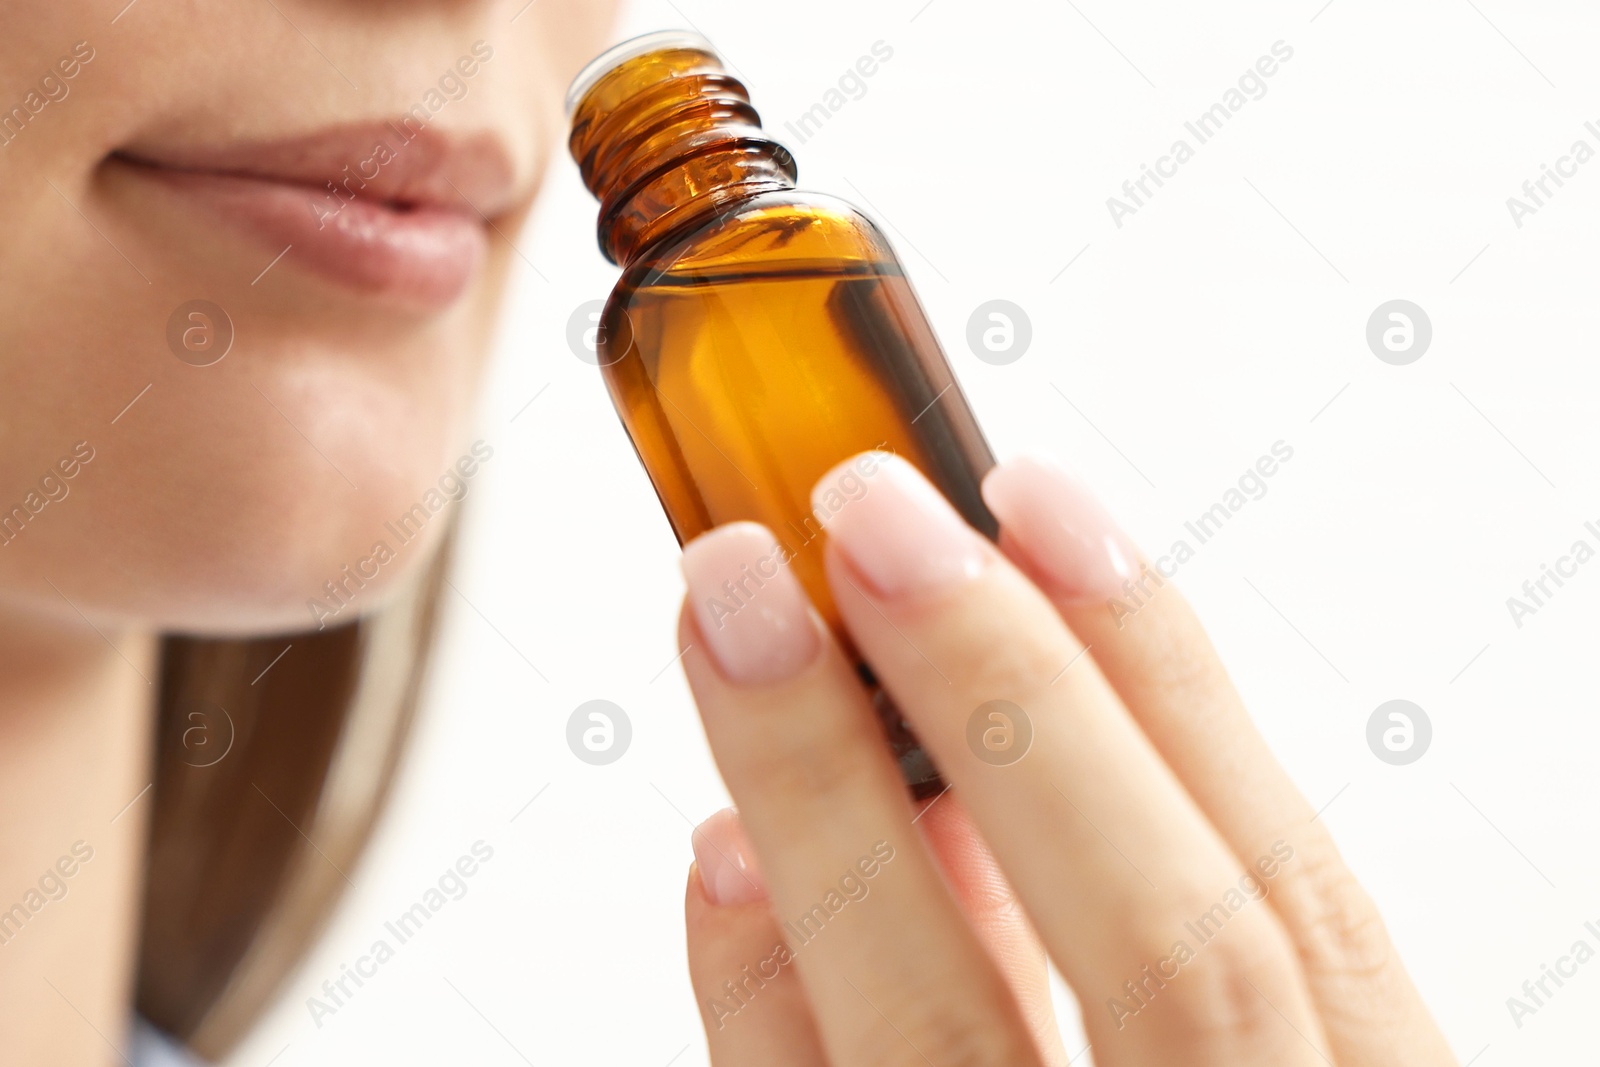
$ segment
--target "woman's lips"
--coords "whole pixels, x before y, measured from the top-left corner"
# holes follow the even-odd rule
[[[459,211],[432,206],[400,207],[355,198],[336,207],[326,204],[311,187],[251,177],[140,166],[152,178],[174,189],[189,205],[208,212],[259,237],[263,243],[262,267],[281,252],[284,261],[273,266],[298,266],[361,292],[390,295],[439,306],[452,302],[466,286],[486,248],[485,228],[479,219]]]
[[[405,139],[407,130],[385,123],[376,127],[346,128],[288,141],[198,148],[131,148],[113,157],[128,170],[175,191],[185,205],[259,238],[264,254],[259,267],[299,267],[358,292],[440,307],[452,303],[469,283],[488,247],[485,219],[514,205],[512,168],[497,142],[487,137],[451,139],[424,129]]]

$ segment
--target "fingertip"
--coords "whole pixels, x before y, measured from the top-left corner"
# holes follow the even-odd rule
[[[709,903],[720,907],[733,906],[764,901],[767,897],[765,882],[756,860],[753,847],[736,812],[730,807],[717,812],[696,827],[692,840],[702,893]]]
[[[686,909],[693,906],[697,901],[704,902],[705,897],[703,884],[701,880],[697,861],[691,860],[688,871],[685,894]]]
[[[697,860],[692,860],[689,865],[684,892],[684,911],[689,950],[692,956],[697,950],[697,946],[714,936],[717,929],[712,920],[720,911],[707,895],[701,869]]]
[[[859,453],[829,469],[813,486],[810,496],[810,502],[817,521],[826,529],[829,523],[848,503],[861,497],[866,492],[866,482],[886,466],[906,463],[891,452],[872,450]]]
[[[735,522],[704,533],[685,546],[682,564],[687,584],[686,602],[702,642],[722,676],[737,685],[763,685],[787,680],[815,660],[823,645],[804,590],[787,566],[793,554],[767,527],[751,522]]]
[[[934,484],[913,464],[891,453],[868,452],[831,470],[817,485],[812,498],[814,512],[829,535],[829,543],[879,600],[908,600],[941,593],[979,574],[996,557],[991,545],[968,524]]]
[[[981,485],[982,498],[999,521],[1006,541],[1020,550],[1035,577],[1057,601],[1093,600],[1123,595],[1125,584],[1138,576],[1140,563],[1138,550],[1085,483],[1054,464],[1034,457],[1022,457],[997,466],[988,473]]]

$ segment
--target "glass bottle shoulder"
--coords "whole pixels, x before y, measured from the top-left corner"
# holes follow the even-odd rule
[[[751,277],[793,274],[901,274],[893,249],[876,225],[850,203],[825,194],[794,190],[760,193],[670,238],[629,266],[619,281],[619,289],[666,284],[686,284],[733,275]]]

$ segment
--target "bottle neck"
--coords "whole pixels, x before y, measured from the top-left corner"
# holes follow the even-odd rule
[[[794,188],[797,172],[790,152],[763,131],[743,85],[725,72],[714,55],[692,48],[678,48],[635,56],[613,69],[590,88],[573,111],[569,147],[587,187],[600,201],[598,234],[601,251],[613,262],[624,267],[669,233],[712,216],[757,193]]]

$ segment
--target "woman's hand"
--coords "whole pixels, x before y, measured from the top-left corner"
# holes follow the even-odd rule
[[[916,806],[907,796],[858,677],[786,568],[757,564],[774,556],[773,534],[750,523],[720,528],[686,549],[685,665],[719,766],[740,812],[716,815],[695,834],[697,863],[686,890],[691,972],[716,1067],[1065,1064],[1051,1014],[1045,952],[1078,996],[1095,1062],[1102,1066],[1188,1064],[1447,1064],[1455,1061],[1397,958],[1372,903],[1345,867],[1326,831],[1258,736],[1194,614],[1083,491],[1059,473],[1028,461],[997,468],[984,483],[984,497],[1003,527],[1000,550],[971,530],[909,464],[883,456],[848,469],[876,468],[848,504],[824,478],[814,499],[829,533],[827,576],[847,629],[950,783],[950,794]],[[1110,596],[1136,611],[1108,611]]]

